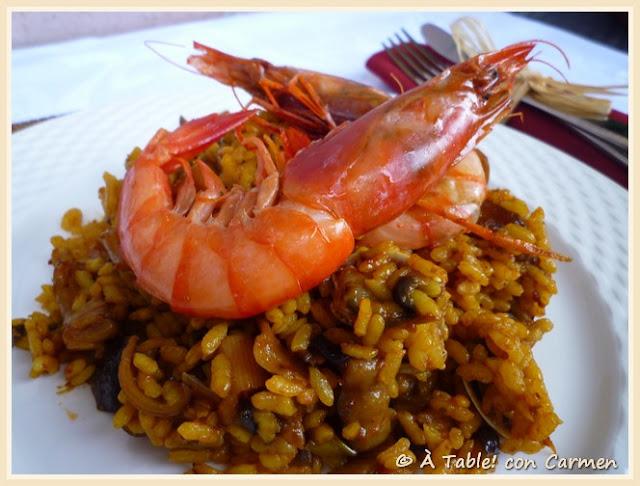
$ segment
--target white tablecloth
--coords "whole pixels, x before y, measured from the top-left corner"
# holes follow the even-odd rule
[[[541,46],[545,59],[562,69],[570,81],[598,85],[628,84],[628,59],[626,54],[574,35],[557,28],[506,13],[416,12],[306,12],[256,13],[182,24],[99,38],[88,38],[62,43],[12,50],[11,73],[12,123],[93,108],[102,104],[134,98],[143,94],[163,94],[168,92],[212,89],[212,80],[190,74],[162,60],[144,45],[145,40],[155,40],[189,45],[196,40],[240,56],[261,57],[275,63],[302,67],[339,75],[381,87],[381,82],[365,68],[365,60],[380,48],[383,40],[404,26],[415,38],[420,38],[420,26],[429,21],[449,31],[449,24],[461,15],[474,15],[483,21],[491,33],[497,46],[527,39],[545,39],[560,45],[571,60],[572,67],[568,71],[559,54],[549,47]],[[627,113],[627,96],[613,98],[614,108]],[[187,50],[183,54],[176,50],[171,57],[186,60]],[[536,69],[554,75],[545,65],[537,64]]]

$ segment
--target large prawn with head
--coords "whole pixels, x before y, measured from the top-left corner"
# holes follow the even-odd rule
[[[213,115],[188,122],[173,132],[159,131],[126,173],[119,201],[118,232],[122,253],[144,290],[170,304],[175,311],[197,316],[239,318],[254,315],[312,288],[336,270],[353,251],[355,239],[399,217],[439,183],[453,164],[468,154],[473,148],[509,110],[514,76],[527,65],[534,42],[524,42],[459,63],[424,85],[377,105],[349,124],[344,124],[300,151],[285,165],[282,174],[271,164],[263,164],[256,187],[248,191],[226,190],[211,168],[197,160],[192,165],[187,161],[220,137],[256,114],[250,110],[228,115]],[[169,176],[180,168],[184,175],[174,194]]]
[[[193,45],[200,53],[189,57],[188,62],[201,73],[233,88],[239,87],[252,95],[252,102],[284,118],[289,124],[287,130],[279,130],[288,154],[309,144],[313,135],[324,134],[334,127],[334,120],[339,123],[353,121],[389,99],[387,94],[367,85],[328,74],[285,66],[278,66],[259,58],[245,59],[230,55],[199,43]],[[440,181],[426,192],[421,199],[422,206],[415,205],[392,221],[377,227],[358,238],[363,244],[372,245],[391,239],[402,247],[412,249],[421,248],[439,243],[464,230],[462,226],[424,207],[440,208],[468,223],[477,222],[481,205],[486,197],[489,174],[489,166],[486,157],[479,150],[474,149],[448,170]],[[259,156],[267,152],[258,139],[252,142]]]
[[[188,58],[188,63],[201,73],[233,88],[239,87],[252,95],[252,103],[262,107],[286,120],[291,125],[279,130],[286,154],[295,154],[296,150],[306,146],[314,136],[324,135],[338,123],[353,121],[388,100],[388,95],[372,87],[347,79],[319,72],[285,66],[277,66],[263,59],[255,58],[249,59],[236,57],[194,41],[194,47],[199,53]],[[475,148],[465,156],[461,156],[435,185],[431,185],[416,204],[393,220],[381,225],[359,237],[360,242],[370,246],[390,239],[402,247],[416,249],[435,245],[465,230],[508,250],[535,255],[545,255],[565,261],[565,256],[545,251],[527,242],[498,234],[485,227],[475,224],[486,196],[489,177],[489,162],[481,151]],[[259,139],[252,142],[259,156],[268,152]],[[564,52],[554,44],[541,40],[531,42],[548,44],[558,50],[569,64]],[[547,63],[534,58],[538,62]]]

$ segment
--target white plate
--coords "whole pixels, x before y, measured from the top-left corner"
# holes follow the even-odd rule
[[[545,208],[553,248],[574,258],[571,264],[560,264],[557,276],[559,291],[547,310],[556,327],[534,348],[556,411],[564,421],[552,436],[561,457],[613,457],[619,465],[612,473],[626,472],[628,461],[627,325],[628,321],[627,250],[627,192],[570,156],[501,125],[480,145],[491,161],[491,186],[508,188],[534,206],[539,205]],[[175,128],[179,115],[190,117],[237,107],[228,90],[214,85],[208,94],[175,93],[166,98],[141,99],[43,123],[12,136],[12,316],[25,316],[38,307],[34,301],[41,284],[51,280],[49,237],[59,232],[60,217],[69,207],[81,207],[89,218],[101,216],[97,194],[103,170],[122,176],[124,158],[134,145],[143,145],[160,126]],[[19,350],[13,350],[12,391],[12,473],[156,473],[181,472],[184,468],[167,463],[165,451],[153,447],[144,440],[131,437],[111,426],[111,415],[97,411],[88,386],[58,397],[55,392],[62,376],[29,379],[30,356]],[[535,455],[538,468],[527,473],[550,473],[544,467],[547,451]],[[70,421],[65,410],[77,412],[78,420]],[[499,462],[502,472],[506,455]]]

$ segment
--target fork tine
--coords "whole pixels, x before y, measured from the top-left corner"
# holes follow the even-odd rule
[[[416,48],[416,51],[419,52],[423,59],[427,60],[429,63],[438,69],[439,72],[443,71],[451,67],[436,57],[423,45],[417,42],[406,30],[407,29],[402,28],[401,30],[408,39],[413,43]]]
[[[420,54],[415,45],[402,39],[399,34],[396,33],[395,35],[398,40],[403,47],[407,54],[407,55],[411,57],[423,76],[427,79],[437,76],[441,71],[426,63],[424,59]]]
[[[424,73],[418,68],[415,64],[403,51],[402,46],[397,44],[390,38],[388,38],[388,41],[396,58],[400,60],[404,65],[408,69],[413,73],[413,76],[417,83],[420,84],[425,81]]]
[[[403,60],[405,64],[411,68],[412,70],[420,80],[419,84],[429,79],[430,78],[415,62],[411,57],[407,55],[404,51],[406,47],[403,43],[397,44],[389,37],[388,40],[394,48],[395,53]]]
[[[385,51],[389,56],[397,67],[416,84],[420,84],[422,82],[408,67],[395,53],[393,47],[388,47],[383,41],[382,45]]]
[[[417,82],[419,84],[423,81],[421,72],[418,68],[417,70],[415,65],[411,59],[407,59],[407,57],[401,49],[401,46],[397,44],[390,36],[387,40],[390,46],[391,51],[395,54],[397,60],[401,61],[405,68],[409,70],[412,74],[414,78]]]
[[[424,45],[420,44],[415,44],[417,51],[421,53],[424,58],[427,59],[441,72],[451,67],[454,63],[447,63],[440,60]]]

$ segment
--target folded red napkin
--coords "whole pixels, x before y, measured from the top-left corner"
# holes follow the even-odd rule
[[[534,107],[521,102],[515,111],[522,113],[522,118],[514,117],[508,120],[507,124],[513,128],[528,134],[561,150],[580,160],[615,181],[626,189],[628,188],[628,169],[576,133],[559,120]],[[417,85],[394,64],[386,52],[382,51],[375,54],[367,60],[366,66],[386,83],[393,90],[398,92],[413,88]],[[626,114],[613,110],[610,115],[611,120],[627,125],[629,120]],[[441,56],[428,46],[426,46],[432,54],[448,64],[451,62]]]

